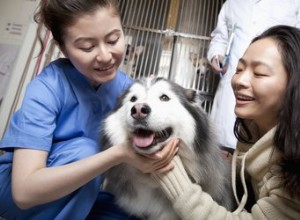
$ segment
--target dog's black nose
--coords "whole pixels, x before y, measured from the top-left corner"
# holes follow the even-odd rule
[[[131,116],[136,119],[143,119],[145,118],[150,114],[151,110],[151,109],[147,104],[143,103],[137,103],[139,104],[135,104],[131,109]]]

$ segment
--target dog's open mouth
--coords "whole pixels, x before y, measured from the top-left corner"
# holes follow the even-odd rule
[[[150,130],[142,129],[141,128],[134,131],[133,136],[133,143],[134,143],[136,147],[143,148],[147,148],[153,146],[166,140],[171,136],[172,132],[172,128],[170,127],[166,128],[166,129],[156,132]]]

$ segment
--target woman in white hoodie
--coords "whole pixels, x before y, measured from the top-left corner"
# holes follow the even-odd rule
[[[186,173],[179,157],[174,157],[175,168],[166,174],[153,174],[153,178],[157,181],[170,200],[181,219],[191,220],[208,219],[273,219],[300,219],[300,136],[299,132],[300,114],[300,29],[288,26],[276,26],[269,29],[254,39],[238,63],[236,71],[232,79],[232,86],[236,100],[235,111],[237,118],[234,131],[238,141],[237,147],[232,159],[232,183],[237,203],[237,209],[233,212],[228,211],[213,200],[210,195],[202,191],[201,186],[193,184]],[[239,179],[242,184],[243,196],[237,196],[236,184]],[[250,186],[254,191],[250,193],[247,188]],[[254,197],[254,201],[250,201],[250,196]]]

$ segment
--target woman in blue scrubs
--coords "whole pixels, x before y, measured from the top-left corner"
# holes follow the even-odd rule
[[[0,143],[0,148],[4,153],[0,158],[0,216],[9,219],[87,219],[131,219],[113,204],[113,196],[105,192],[100,192],[101,174],[110,168],[121,163],[128,163],[144,172],[163,171],[171,169],[173,165],[169,163],[176,151],[176,144],[170,144],[160,153],[149,158],[135,153],[132,149],[125,144],[113,146],[107,150],[101,152],[98,139],[101,121],[105,116],[115,105],[117,98],[133,81],[124,73],[117,70],[122,60],[125,46],[123,32],[116,0],[42,0],[35,16],[36,21],[45,25],[51,32],[54,39],[64,54],[66,58],[54,61],[44,68],[41,73],[29,83],[21,108],[13,115],[9,126]]]

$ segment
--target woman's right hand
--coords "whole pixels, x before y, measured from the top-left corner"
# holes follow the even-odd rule
[[[222,64],[224,59],[224,57],[220,55],[218,55],[213,57],[210,64],[212,68],[213,73],[218,74],[223,73],[221,74],[225,74],[227,70],[227,66],[223,66]]]

